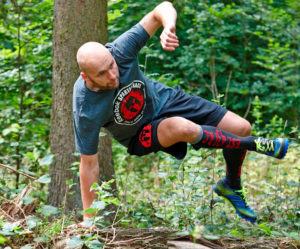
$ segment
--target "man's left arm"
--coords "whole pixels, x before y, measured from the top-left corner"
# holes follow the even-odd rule
[[[164,29],[163,30],[160,36],[161,44],[164,50],[173,51],[179,46],[179,42],[175,32],[176,28],[176,23],[177,13],[175,9],[171,3],[166,1],[155,7],[155,9],[147,14],[140,22],[140,23],[144,28],[149,35],[152,36],[158,28],[162,25]]]

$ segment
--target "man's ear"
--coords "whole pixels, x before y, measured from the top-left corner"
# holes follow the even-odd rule
[[[87,76],[82,72],[80,73],[82,78],[85,80],[87,79]]]

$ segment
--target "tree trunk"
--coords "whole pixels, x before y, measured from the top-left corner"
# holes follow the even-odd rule
[[[101,132],[105,133],[105,136],[101,136],[99,142],[99,148],[98,159],[100,168],[99,177],[99,181],[108,181],[114,178],[114,173],[115,175],[114,168],[112,154],[112,141],[108,131],[102,127]],[[116,185],[116,181],[112,184],[111,185],[113,190],[115,191],[117,189]]]
[[[54,0],[54,20],[53,43],[53,81],[52,92],[51,129],[50,136],[51,152],[56,155],[54,162],[50,169],[51,182],[49,188],[49,192],[48,203],[55,206],[61,206],[64,202],[66,197],[66,211],[76,210],[82,207],[79,182],[78,178],[72,171],[68,170],[74,161],[79,161],[79,157],[74,155],[75,149],[72,116],[72,98],[73,86],[80,73],[76,60],[76,54],[79,47],[84,43],[88,41],[97,41],[103,43],[107,42],[108,37],[107,30],[107,1],[103,0],[74,0],[70,1],[64,0]],[[104,152],[107,154],[99,161],[100,171],[104,176],[108,174],[113,175],[113,168],[111,146],[111,139],[109,135],[100,143],[102,147],[100,153]],[[70,195],[66,195],[66,180],[72,178],[76,184],[74,188],[76,194]],[[109,168],[109,173],[106,172]]]

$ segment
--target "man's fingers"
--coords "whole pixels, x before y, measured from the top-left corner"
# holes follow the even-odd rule
[[[161,44],[163,49],[166,50],[170,51],[174,51],[176,47],[179,47],[179,42],[178,40],[170,39],[164,40],[166,39],[161,39]]]
[[[161,41],[165,43],[170,43],[179,44],[179,43],[178,39],[165,38],[161,38]]]
[[[161,42],[162,48],[165,50],[172,51],[176,50],[174,49],[179,46],[179,44],[175,44],[173,43],[174,44],[165,43]]]
[[[172,33],[168,34],[164,32],[163,32],[160,37],[160,39],[162,39],[168,41],[178,41],[178,37],[174,34]]]
[[[173,33],[169,31],[166,31],[164,30],[161,35],[160,37],[161,43],[163,49],[169,51],[174,51],[176,47],[180,46],[179,45],[179,41],[177,36]]]

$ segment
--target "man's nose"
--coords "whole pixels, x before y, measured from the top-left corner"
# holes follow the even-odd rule
[[[112,71],[114,70],[109,70],[108,73],[109,79],[115,80],[114,79],[116,78],[116,74]]]

